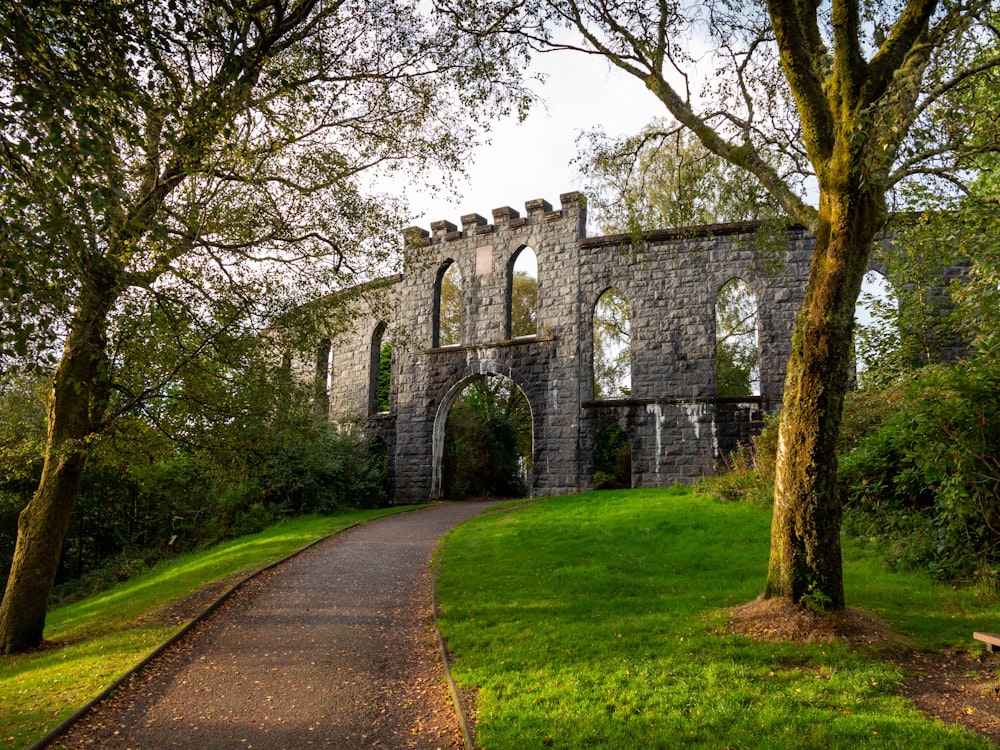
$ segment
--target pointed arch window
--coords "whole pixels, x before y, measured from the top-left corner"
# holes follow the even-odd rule
[[[392,350],[392,343],[387,333],[387,325],[383,322],[378,325],[373,333],[371,349],[370,384],[369,410],[371,414],[382,413],[390,411],[391,401]]]
[[[594,350],[593,355],[594,399],[617,399],[630,398],[632,394],[631,373],[631,326],[629,305],[626,296],[615,287],[611,287],[602,294],[595,305],[593,319]]]
[[[537,256],[531,247],[523,247],[514,257],[511,266],[509,281],[509,338],[536,336],[538,331],[538,283]]]
[[[439,270],[435,300],[434,333],[433,345],[437,347],[458,346],[461,342],[462,290],[463,279],[459,268],[455,261],[449,260]]]

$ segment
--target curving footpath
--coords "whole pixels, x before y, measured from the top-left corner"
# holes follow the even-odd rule
[[[156,750],[171,748],[428,748],[461,748],[464,743],[448,691],[432,618],[432,584],[429,564],[437,542],[450,528],[478,514],[493,503],[469,502],[444,504],[379,520],[329,538],[242,586],[225,603],[52,743],[51,747]]]

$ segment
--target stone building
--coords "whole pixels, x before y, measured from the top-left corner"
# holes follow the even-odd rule
[[[629,236],[586,237],[586,206],[581,194],[568,193],[557,210],[544,200],[527,201],[524,215],[507,206],[492,211],[492,224],[478,214],[463,215],[460,226],[436,221],[429,232],[415,228],[406,232],[403,273],[385,280],[386,297],[381,312],[359,315],[351,329],[326,341],[316,364],[326,388],[331,420],[361,422],[384,442],[388,454],[390,493],[396,502],[440,496],[445,423],[450,406],[471,378],[492,373],[507,377],[527,396],[533,424],[531,495],[574,493],[593,487],[595,437],[610,423],[626,431],[632,447],[632,487],[652,487],[692,481],[714,470],[720,457],[748,438],[764,414],[779,407],[794,317],[801,304],[813,242],[806,229],[743,224],[656,231],[635,244]],[[725,398],[717,396],[715,309],[720,288],[736,277],[748,284],[756,299],[759,351],[759,397]],[[615,287],[628,301],[631,325],[631,386],[627,399],[594,398],[594,311],[599,297]],[[512,330],[512,284],[515,262],[527,247],[537,258],[537,303],[534,332],[523,336]],[[454,265],[461,279],[461,313],[457,330],[443,334],[441,300],[442,277]],[[388,410],[377,402],[379,352],[389,337],[393,343]]]

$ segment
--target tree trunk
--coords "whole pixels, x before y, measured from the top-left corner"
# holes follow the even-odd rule
[[[771,537],[771,553],[765,595],[833,611],[844,609],[840,535],[842,509],[837,487],[836,443],[848,381],[855,306],[874,236],[882,224],[884,209],[881,200],[856,188],[838,194],[821,194],[819,225],[805,299],[796,319],[785,382],[775,477],[775,498]]]
[[[103,405],[108,377],[105,350],[105,327],[111,296],[107,294],[92,304],[83,303],[69,335],[54,377],[47,408],[48,428],[42,476],[33,498],[20,514],[15,552],[3,600],[0,604],[0,654],[10,654],[37,647],[42,641],[48,601],[53,586],[70,517],[79,495],[81,478],[86,461],[87,440],[93,433],[97,416]]]

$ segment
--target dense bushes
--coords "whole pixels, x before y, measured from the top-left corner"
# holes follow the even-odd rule
[[[901,569],[922,567],[941,580],[974,582],[987,588],[1000,588],[1000,348],[994,346],[973,359],[950,365],[935,365],[923,368],[888,390],[848,393],[840,436],[838,473],[844,508],[844,533],[883,548],[888,564]],[[729,472],[704,481],[701,487],[723,499],[771,502],[778,425],[776,420],[768,424],[758,438],[729,457]]]
[[[905,386],[890,395],[893,414],[840,459],[840,477],[847,514],[847,530],[870,537],[878,537],[888,542],[890,562],[903,566],[923,565],[941,578],[995,578],[1000,570],[1000,351],[993,349],[974,359],[951,366],[925,367]]]
[[[491,375],[472,379],[454,403],[447,417],[442,467],[444,495],[456,499],[481,496],[521,497],[527,493],[526,477],[530,474],[532,435],[531,412],[524,394],[509,379]]]
[[[243,406],[201,431],[189,418],[186,433],[167,438],[162,429],[169,416],[147,414],[119,419],[114,429],[93,443],[63,551],[56,595],[91,590],[131,575],[165,556],[259,530],[281,517],[328,512],[342,507],[372,506],[385,502],[385,462],[372,459],[372,448],[360,432],[336,429],[318,414],[308,390],[279,379],[264,378],[238,395]],[[17,514],[31,497],[41,468],[36,431],[44,434],[43,399],[25,401],[26,393],[38,392],[23,388],[6,390],[4,405],[17,398],[19,422],[0,437],[0,577],[6,580],[16,536]]]

